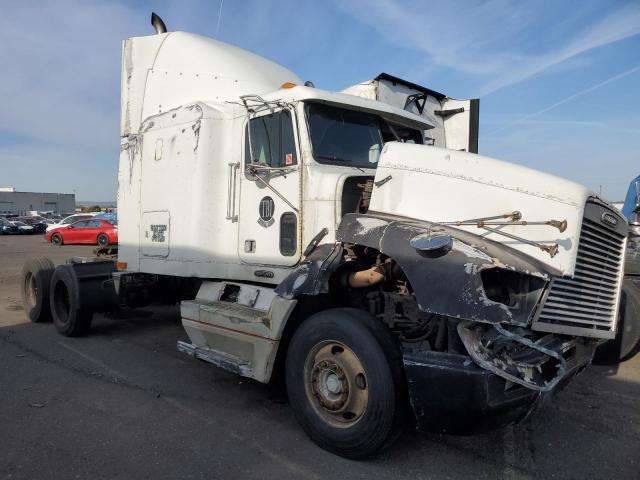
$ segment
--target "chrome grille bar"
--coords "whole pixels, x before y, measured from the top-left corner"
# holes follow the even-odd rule
[[[626,237],[619,229],[607,227],[600,220],[605,213],[611,213],[620,219],[619,215],[598,201],[590,200],[586,206],[578,246],[574,278],[557,277],[553,279],[534,318],[532,326],[534,330],[599,338],[614,338],[615,332],[621,282],[623,273],[623,262],[626,243]]]

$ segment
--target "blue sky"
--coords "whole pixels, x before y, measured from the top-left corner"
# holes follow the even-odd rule
[[[118,153],[120,51],[123,38],[153,33],[149,21],[151,9],[160,14],[170,30],[192,31],[232,43],[281,63],[320,88],[336,90],[373,77],[384,71],[459,98],[481,97],[480,150],[483,154],[529,166],[583,183],[613,201],[623,199],[628,182],[640,172],[640,2],[604,0],[560,1],[415,1],[393,0],[350,1],[234,0],[218,1],[125,1],[31,0],[20,2],[3,1],[0,23],[0,64],[4,65],[0,82],[0,186],[14,186],[20,190],[76,192],[78,200],[115,200]]]

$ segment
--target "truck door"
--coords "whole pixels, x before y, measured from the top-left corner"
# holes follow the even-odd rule
[[[238,247],[241,260],[251,264],[283,266],[292,266],[298,262],[301,250],[300,243],[301,220],[300,215],[300,165],[296,137],[294,114],[288,109],[261,112],[252,117],[246,126],[243,138],[244,144],[244,157],[240,168],[239,231]]]
[[[479,99],[463,100],[457,100],[448,98],[441,100],[442,109],[434,112],[438,116],[442,117],[445,136],[445,143],[447,148],[455,150],[462,150],[473,153],[478,153],[479,113]]]

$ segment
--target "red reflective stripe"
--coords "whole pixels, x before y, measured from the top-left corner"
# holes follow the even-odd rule
[[[261,339],[267,340],[271,342],[276,342],[276,340],[266,337],[255,334],[244,332],[226,327],[216,325],[186,317],[182,317],[183,320],[187,320],[207,326],[212,327],[245,335]]]

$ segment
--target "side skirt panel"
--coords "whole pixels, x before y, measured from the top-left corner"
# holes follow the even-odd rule
[[[270,379],[284,325],[298,301],[285,299],[276,295],[271,288],[232,282],[204,282],[195,300],[181,302],[182,324],[192,343],[178,342],[178,350],[196,358],[201,359],[238,374],[265,383]]]

